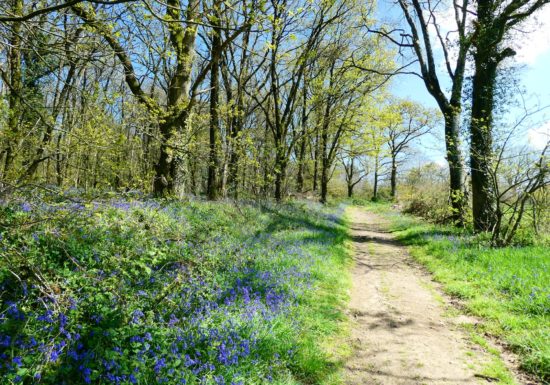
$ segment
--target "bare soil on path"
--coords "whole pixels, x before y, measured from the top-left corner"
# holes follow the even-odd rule
[[[458,325],[476,321],[464,316],[450,315],[427,273],[412,261],[405,248],[397,243],[388,229],[389,225],[381,217],[358,208],[351,208],[351,214],[353,247],[355,254],[350,310],[353,323],[350,337],[353,351],[345,366],[345,383],[351,385],[446,384],[482,384],[491,381],[478,374],[481,366],[490,359],[489,354],[469,342],[467,333]]]

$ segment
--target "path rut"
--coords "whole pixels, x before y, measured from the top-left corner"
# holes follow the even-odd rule
[[[353,352],[347,362],[345,372],[346,384],[353,385],[389,384],[393,385],[408,384],[474,384],[487,383],[486,379],[476,377],[476,366],[488,359],[483,351],[470,345],[464,331],[456,325],[466,320],[449,317],[445,312],[444,304],[438,300],[430,283],[429,277],[422,269],[412,262],[405,248],[397,243],[387,230],[388,225],[381,217],[354,207],[351,212],[353,245],[355,253],[355,263],[350,308],[353,324],[351,335]]]

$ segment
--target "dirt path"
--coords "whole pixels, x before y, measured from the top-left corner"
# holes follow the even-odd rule
[[[487,383],[487,379],[476,376],[479,365],[488,359],[483,352],[469,345],[465,334],[456,325],[460,323],[471,321],[462,317],[456,319],[446,314],[444,305],[435,292],[426,273],[412,262],[405,249],[394,241],[392,236],[387,230],[388,225],[382,218],[355,207],[351,214],[356,266],[353,272],[353,285],[350,308],[354,321],[351,333],[353,352],[346,365],[346,383],[351,385],[390,384],[474,384]]]

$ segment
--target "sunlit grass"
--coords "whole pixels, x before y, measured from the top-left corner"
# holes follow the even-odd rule
[[[485,320],[478,333],[487,332],[502,339],[515,351],[520,355],[522,369],[539,376],[544,382],[550,380],[550,252],[548,247],[538,246],[491,248],[483,237],[473,235],[463,230],[430,224],[418,219],[402,215],[390,209],[388,205],[368,205],[369,209],[381,213],[391,220],[394,233],[403,244],[410,246],[410,252],[415,259],[428,267],[437,281],[441,282],[448,293],[461,299],[468,312]]]

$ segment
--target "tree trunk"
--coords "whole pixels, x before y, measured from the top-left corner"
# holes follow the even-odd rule
[[[374,177],[373,194],[372,199],[373,201],[377,201],[378,199],[378,187],[379,167],[379,162],[378,153],[375,158]]]
[[[13,22],[11,29],[10,45],[9,49],[8,58],[10,81],[9,87],[8,102],[9,111],[8,120],[8,129],[9,135],[7,139],[7,146],[5,150],[5,160],[3,174],[3,178],[7,178],[11,168],[15,155],[18,138],[20,112],[20,101],[22,89],[21,36],[21,22]],[[23,8],[23,0],[13,0],[12,10],[14,15],[18,15],[22,14]]]
[[[449,176],[450,198],[452,213],[451,218],[455,224],[460,226],[464,224],[464,216],[466,203],[464,197],[462,157],[460,147],[460,114],[458,110],[451,107],[449,110],[444,113],[445,127],[445,138],[447,159],[449,170]]]
[[[475,45],[476,49],[474,55],[475,72],[472,87],[472,106],[470,126],[470,157],[472,192],[472,212],[475,231],[490,231],[495,224],[494,205],[494,197],[492,192],[490,171],[492,155],[492,135],[494,96],[498,64],[498,48],[494,42],[495,37],[493,28],[490,28],[492,21],[492,13],[491,2],[481,0],[478,5],[478,20],[481,26]]]
[[[354,159],[352,158],[350,163],[349,170],[347,173],[347,195],[350,199],[353,195],[353,190],[355,185],[353,182],[354,170],[355,172],[354,165]]]
[[[307,86],[306,79],[304,76],[304,81],[302,99],[302,109],[300,141],[299,143],[298,158],[297,160],[298,166],[296,182],[296,186],[297,192],[302,193],[304,184],[304,166],[306,147],[307,118]]]
[[[163,197],[171,195],[174,193],[173,169],[172,165],[173,159],[172,155],[173,151],[169,146],[168,141],[172,134],[172,130],[176,130],[176,124],[172,120],[168,120],[160,125],[161,142],[160,147],[160,152],[158,160],[155,166],[154,195],[158,197]]]
[[[282,200],[282,175],[279,173],[276,174],[275,183],[275,199],[277,202],[281,202]]]
[[[395,156],[392,156],[391,165],[390,186],[391,184],[391,196],[392,200],[396,198],[396,193],[397,173],[397,164]]]
[[[56,171],[56,183],[57,187],[61,188],[63,184],[64,177],[63,176],[63,161],[65,160],[65,156],[62,154],[61,145],[62,135],[60,134],[57,136],[56,145],[55,169]]]
[[[214,4],[215,11],[213,20],[214,28],[212,40],[211,59],[210,85],[211,89],[210,94],[210,116],[209,139],[209,158],[208,169],[207,196],[209,200],[216,200],[219,194],[218,171],[218,133],[220,129],[219,124],[219,91],[220,87],[219,76],[219,71],[221,52],[221,38],[218,26],[219,22],[219,12],[217,12],[218,4]]]
[[[328,150],[328,124],[329,108],[327,107],[325,111],[325,115],[324,120],[321,137],[321,193],[320,202],[324,204],[327,202],[328,188],[328,173],[330,165]]]
[[[321,173],[321,195],[320,202],[324,204],[327,203],[328,189],[328,169],[329,168],[324,165],[323,165]]]
[[[194,196],[198,195],[197,180],[197,166],[195,161],[191,159],[188,159],[190,175],[190,179],[189,184],[191,194],[196,195]]]
[[[269,168],[270,159],[269,154],[269,146],[265,145],[267,146],[263,146],[263,157],[262,155],[263,161],[261,163],[263,167],[263,178],[262,193],[263,197],[267,197],[269,194],[269,181],[270,177]],[[264,143],[268,143],[268,127],[269,126],[265,125],[264,134]]]
[[[227,184],[229,191],[229,195],[236,199],[237,199],[239,190],[238,181],[239,163],[240,155],[239,151],[241,151],[239,134],[242,128],[242,120],[240,116],[242,112],[242,95],[238,90],[237,97],[237,101],[236,105],[233,109],[233,115],[230,122],[229,143],[230,155],[229,153],[228,167]],[[228,98],[230,95],[230,91],[228,91]]]
[[[283,189],[285,180],[286,170],[286,157],[280,152],[283,150],[278,150],[276,155],[275,170],[275,200],[280,203],[283,199]]]
[[[239,189],[238,184],[239,161],[240,157],[238,151],[240,151],[237,145],[238,143],[238,136],[237,127],[233,127],[231,135],[231,146],[232,148],[229,160],[228,171],[228,179],[227,183],[229,187],[231,196],[236,199],[238,198]]]
[[[298,162],[298,167],[296,181],[296,188],[297,192],[302,193],[304,189],[304,164],[305,158],[306,142],[305,137],[300,138],[300,143],[297,162]]]
[[[319,146],[319,135],[317,131],[315,140],[314,157],[314,161],[313,180],[313,184],[312,188],[313,192],[317,192],[318,188],[318,180],[319,158],[320,153]]]
[[[493,213],[494,197],[492,196],[489,170],[492,154],[492,112],[494,100],[494,81],[496,77],[496,65],[477,64],[473,84],[472,115],[470,126],[470,133],[471,147],[470,151],[472,194],[472,209],[475,231],[490,231],[494,224],[494,217]]]
[[[188,163],[186,158],[180,153],[176,153],[171,163],[171,172],[172,182],[173,186],[171,194],[179,198],[183,198],[187,188],[188,180]]]

